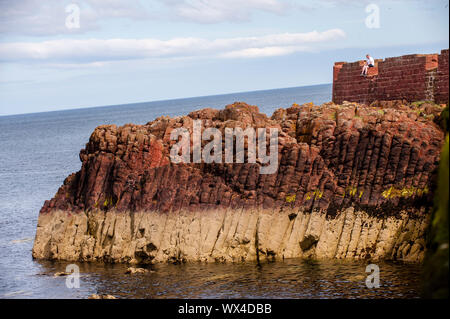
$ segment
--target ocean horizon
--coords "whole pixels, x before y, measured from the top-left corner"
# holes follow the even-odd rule
[[[331,101],[331,93],[332,83],[325,83],[319,84],[281,88],[267,89],[263,89],[248,91],[243,91],[228,93],[185,97],[162,99],[158,99],[149,101],[102,105],[78,107],[72,107],[54,110],[50,110],[37,112],[30,112],[7,114],[0,114],[0,117],[5,117],[38,114],[57,112],[73,111],[91,109],[114,107],[130,107],[145,104],[171,102],[190,100],[205,99],[236,97],[240,96],[245,97],[251,95],[257,96],[260,93],[267,93],[276,91],[280,91],[280,93],[292,93],[298,89],[311,89],[316,88],[329,87],[329,101]],[[322,94],[314,98],[320,101],[324,100]],[[311,103],[315,101],[307,101]]]

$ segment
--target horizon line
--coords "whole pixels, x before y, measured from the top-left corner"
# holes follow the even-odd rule
[[[131,102],[116,104],[102,105],[92,106],[76,107],[70,108],[45,111],[30,112],[7,114],[0,114],[0,118],[12,116],[28,115],[45,113],[60,112],[79,110],[85,109],[104,108],[118,106],[127,106],[139,104],[159,102],[173,101],[198,98],[202,98],[227,95],[238,94],[251,93],[256,92],[276,90],[291,89],[295,88],[308,87],[328,85],[332,85],[332,81],[327,83],[315,84],[309,85],[305,85],[289,87],[285,87],[268,89],[260,89],[248,91],[243,91],[215,94],[195,96],[173,98],[152,100],[148,101],[135,102]]]

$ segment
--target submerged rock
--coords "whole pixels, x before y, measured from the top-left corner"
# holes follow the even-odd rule
[[[425,107],[395,103],[368,106],[346,102],[342,105],[327,103],[317,107],[311,103],[278,110],[269,118],[255,107],[242,103],[229,104],[224,110],[205,109],[177,118],[161,117],[144,125],[104,125],[94,129],[86,148],[80,151],[81,170],[67,178],[52,200],[46,201],[40,212],[33,252],[34,258],[71,260],[139,263],[201,261],[233,261],[256,260],[257,250],[260,258],[277,259],[297,257],[374,259],[390,259],[410,261],[422,261],[425,251],[424,235],[429,223],[437,165],[444,134],[433,120],[440,106]],[[171,147],[177,142],[169,140],[172,129],[184,127],[189,131],[192,145],[193,121],[201,119],[203,129],[213,127],[224,133],[225,128],[278,128],[278,164],[275,174],[260,174],[261,163],[171,163],[169,156]],[[248,142],[244,150],[248,157]]]
[[[67,276],[72,274],[68,272],[67,272],[56,272],[54,275],[54,277]]]
[[[130,274],[145,273],[150,272],[146,269],[144,268],[140,268],[130,267],[126,270],[125,274]]]

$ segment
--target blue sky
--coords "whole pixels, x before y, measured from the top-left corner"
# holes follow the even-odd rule
[[[53,0],[0,0],[0,115],[16,114],[197,96],[328,83],[332,82],[332,66],[335,61],[352,61],[363,59],[367,52],[378,58],[414,53],[433,53],[449,47],[449,13],[448,0],[393,0],[389,1],[331,0],[298,1],[294,0],[85,0],[74,1]],[[79,11],[79,28],[67,27],[66,20],[73,22],[73,9],[66,12],[69,4],[75,4]],[[377,9],[379,13],[379,26],[365,22],[375,16]],[[366,13],[367,6],[373,10]]]

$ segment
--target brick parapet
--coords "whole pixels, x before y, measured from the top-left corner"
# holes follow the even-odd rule
[[[350,63],[340,62],[335,63],[333,71],[333,100],[336,104],[345,101],[349,101],[368,104],[377,100],[405,100],[409,101],[432,100],[441,103],[448,103],[448,50],[442,50],[441,54],[414,54],[387,58],[383,60],[375,60],[375,67],[369,69],[368,76],[364,77],[360,75],[364,61],[358,61]]]

